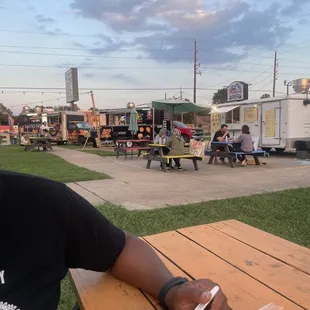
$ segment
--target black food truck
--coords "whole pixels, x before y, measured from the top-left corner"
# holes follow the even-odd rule
[[[123,108],[125,109],[108,109],[100,110],[100,126],[101,138],[102,142],[107,143],[114,143],[118,140],[125,139],[123,140],[132,139],[148,139],[153,140],[153,133],[156,134],[162,127],[169,122],[164,122],[164,111],[154,110],[148,107],[136,107],[137,115],[138,131],[134,136],[129,129],[129,126],[131,109]]]

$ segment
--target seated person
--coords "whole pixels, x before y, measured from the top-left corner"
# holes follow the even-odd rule
[[[224,124],[222,124],[221,127],[221,129],[216,132],[215,133],[212,142],[223,142],[227,139],[225,138],[230,139],[230,137],[228,129],[228,125]],[[224,152],[225,150],[225,148],[220,146],[213,146],[212,149],[212,151],[220,151]],[[225,160],[225,159],[221,157],[220,159],[223,163]]]
[[[169,155],[184,155],[185,152],[184,151],[185,142],[182,136],[181,137],[181,133],[178,129],[174,128],[172,132],[171,138],[166,142],[166,147],[167,145],[170,149]],[[180,164],[180,160],[181,159],[178,158],[174,159],[176,166],[176,168],[180,171],[182,171],[183,170]]]
[[[47,129],[44,129],[43,132],[44,137],[49,139],[52,140],[52,138],[50,134]]]
[[[43,142],[46,144],[50,145],[51,141],[52,141],[52,137],[48,131],[49,130],[45,129],[43,131],[44,137],[48,139],[48,142]],[[44,146],[43,149],[45,152],[47,149],[47,147]]]
[[[233,150],[235,151],[238,152],[243,152],[248,153],[253,151],[253,144],[252,137],[250,133],[249,128],[247,125],[243,125],[245,126],[242,126],[242,133],[238,138],[233,141],[240,144],[240,147],[239,147]],[[243,167],[247,165],[247,160],[245,155],[238,155],[238,159]]]
[[[21,133],[20,144],[23,146],[29,145],[31,144],[29,138],[25,133]]]
[[[166,145],[167,139],[166,133],[167,133],[166,129],[162,128],[156,136],[154,140],[154,144]],[[167,155],[170,151],[171,150],[167,147],[163,147],[162,149],[163,155]],[[155,150],[155,154],[159,155],[159,150]],[[160,169],[163,169],[163,165],[164,164],[160,163]],[[170,167],[171,166],[169,162],[169,169]]]

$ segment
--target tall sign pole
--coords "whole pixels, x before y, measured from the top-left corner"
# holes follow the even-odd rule
[[[92,104],[93,110],[93,114],[95,118],[97,134],[97,139],[98,143],[97,143],[100,149],[101,149],[102,145],[101,146],[100,131],[100,126],[97,115],[97,112],[95,104],[94,96],[93,91],[90,91],[90,93]]]

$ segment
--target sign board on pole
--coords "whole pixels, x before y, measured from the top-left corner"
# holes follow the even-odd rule
[[[248,84],[239,81],[235,81],[228,86],[227,93],[227,101],[231,102],[234,101],[238,101],[247,100],[248,98]]]
[[[78,79],[78,75],[77,68],[70,68],[65,74],[66,94],[66,102],[69,103],[73,103],[79,101],[79,96]]]

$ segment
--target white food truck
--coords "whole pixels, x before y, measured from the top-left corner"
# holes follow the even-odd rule
[[[249,100],[219,104],[212,107],[211,116],[211,130],[212,136],[220,127],[224,123],[228,125],[231,136],[238,136],[241,132],[242,125],[248,125],[252,136],[259,137],[259,145],[263,150],[270,151],[273,147],[279,152],[288,149],[297,149],[297,151],[310,151],[310,94],[297,93],[290,95],[263,99]]]

